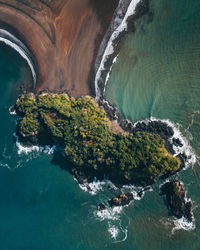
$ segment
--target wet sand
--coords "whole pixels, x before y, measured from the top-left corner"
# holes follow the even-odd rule
[[[94,95],[93,91],[94,64],[100,44],[108,28],[114,12],[118,4],[119,0],[31,0],[0,0],[0,28],[4,28],[11,32],[25,44],[30,50],[35,58],[38,75],[37,86],[36,90],[39,91],[43,89],[56,90],[66,90],[71,95],[77,97],[88,94]]]

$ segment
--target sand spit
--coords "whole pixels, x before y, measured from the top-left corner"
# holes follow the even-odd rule
[[[65,90],[71,95],[77,97],[83,95],[92,94],[92,85],[91,80],[94,76],[95,72],[94,65],[101,42],[106,33],[112,19],[114,12],[118,5],[119,0],[65,0],[25,0],[0,0],[0,28],[8,31],[21,41],[32,53],[36,60],[37,76],[37,90],[45,89],[54,90]]]

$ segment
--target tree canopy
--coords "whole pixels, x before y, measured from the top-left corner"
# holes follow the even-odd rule
[[[66,157],[68,161],[79,167],[86,168],[90,168],[96,171],[100,170],[128,181],[133,182],[138,179],[147,179],[152,180],[166,173],[173,173],[180,168],[180,160],[169,154],[165,147],[164,141],[157,135],[145,132],[136,132],[131,134],[127,134],[119,132],[115,132],[111,130],[111,123],[104,109],[98,105],[92,97],[87,96],[76,99],[65,94],[58,94],[44,93],[39,95],[27,94],[19,98],[16,104],[16,109],[22,118],[19,125],[19,133],[25,137],[39,134],[42,128],[47,130],[54,138],[59,140],[63,146]]]

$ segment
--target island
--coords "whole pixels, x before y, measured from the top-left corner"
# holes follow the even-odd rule
[[[183,217],[186,218],[187,221],[192,222],[194,218],[193,216],[192,207],[192,201],[186,199],[186,195],[184,187],[182,183],[178,180],[172,180],[174,181],[169,181],[162,185],[161,188],[161,195],[163,195],[170,212],[173,215],[177,218],[179,219]]]
[[[65,93],[57,93],[43,92],[36,94],[30,93],[20,96],[15,105],[14,109],[21,118],[18,125],[17,132],[20,141],[26,145],[41,144],[57,144],[62,148],[66,159],[66,164],[70,165],[70,169],[80,183],[86,181],[93,181],[94,177],[101,179],[106,175],[113,183],[121,185],[128,184],[133,184],[145,186],[149,185],[155,182],[158,177],[174,174],[181,169],[181,160],[167,151],[164,140],[157,134],[137,130],[130,133],[125,131],[113,121],[111,121],[104,109],[95,99],[89,96],[80,97],[76,99]]]

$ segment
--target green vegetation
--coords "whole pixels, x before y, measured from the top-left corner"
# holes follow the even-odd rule
[[[181,189],[179,185],[180,183],[176,181],[174,182],[172,182],[172,193],[176,195],[177,196],[179,196],[181,192]]]
[[[137,132],[134,134],[128,134],[117,132],[113,132],[110,128],[110,122],[103,108],[99,107],[95,100],[88,96],[77,99],[70,98],[65,94],[42,94],[35,96],[32,94],[27,94],[19,98],[16,104],[16,110],[23,118],[20,122],[19,131],[22,136],[38,135],[42,128],[45,129],[64,146],[65,153],[68,161],[79,167],[90,169],[97,171],[103,171],[110,174],[110,176],[116,176],[122,180],[127,180],[131,182],[140,179],[146,179],[151,180],[156,178],[163,174],[172,173],[179,169],[180,165],[180,160],[174,157],[168,153],[164,145],[164,141],[159,136],[144,132]]]

